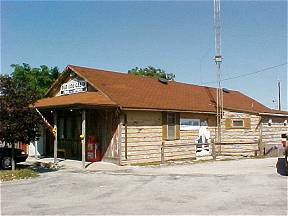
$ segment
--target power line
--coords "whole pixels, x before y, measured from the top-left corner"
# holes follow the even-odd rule
[[[283,63],[278,65],[272,66],[265,68],[252,72],[236,76],[229,77],[222,79],[221,80],[221,81],[225,81],[235,79],[244,77],[252,75],[263,72],[279,67],[286,65],[287,65],[287,62]],[[211,81],[209,82],[202,83],[204,84],[217,83],[217,81]]]

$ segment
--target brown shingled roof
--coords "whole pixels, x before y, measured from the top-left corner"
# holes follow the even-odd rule
[[[166,84],[161,83],[157,79],[148,77],[142,77],[125,73],[120,73],[70,65],[67,68],[73,71],[86,80],[96,88],[104,93],[113,101],[118,104],[123,108],[148,109],[171,110],[193,111],[206,112],[216,112],[215,106],[216,90],[215,88],[194,85],[171,81]],[[224,93],[224,106],[226,109],[243,111],[255,113],[264,112],[269,112],[270,109],[251,98],[237,91],[229,91],[229,93]]]
[[[38,108],[60,107],[65,106],[112,106],[116,107],[117,105],[112,101],[101,93],[99,92],[87,92],[83,93],[73,94],[55,97],[45,98],[37,101],[35,105]]]
[[[39,101],[38,106],[56,106],[74,103],[92,105],[117,105],[123,109],[145,109],[189,111],[196,112],[216,112],[216,89],[209,87],[182,83],[173,81],[169,81],[167,85],[160,82],[156,78],[138,76],[131,74],[115,72],[70,65],[66,67],[66,71],[54,84],[49,91],[50,96],[57,91],[61,84],[69,74],[71,70],[84,79],[99,92],[90,92],[44,99]],[[253,99],[237,91],[229,90],[229,93],[224,93],[224,108],[229,110],[256,113],[277,113]]]

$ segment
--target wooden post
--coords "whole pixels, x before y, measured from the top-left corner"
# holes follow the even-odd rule
[[[122,142],[122,127],[123,123],[122,116],[119,117],[118,130],[118,149],[119,161],[119,165],[122,165],[122,144],[121,146]]]
[[[12,142],[12,146],[11,153],[12,154],[11,161],[12,170],[15,170],[15,163],[16,165],[15,160],[15,144],[16,143]]]
[[[261,118],[261,121],[259,129],[259,144],[258,142],[259,155],[264,156],[265,154],[265,149],[263,143],[262,137],[263,127],[263,122]]]
[[[128,147],[127,138],[128,140],[127,135],[127,130],[128,132],[127,125],[127,114],[124,115],[125,130],[125,158],[127,161],[128,157]]]
[[[36,159],[38,158],[37,153],[38,145],[38,141],[36,139],[34,142],[35,151],[35,155],[34,155]]]
[[[215,142],[212,142],[212,154],[213,160],[216,160],[216,155]]]
[[[165,160],[164,155],[164,140],[161,145],[161,164],[164,164]]]
[[[53,114],[54,118],[54,130],[55,128],[54,137],[54,163],[58,162],[57,161],[57,155],[58,147],[57,132],[57,113],[58,112],[54,111],[54,116]]]
[[[82,153],[82,168],[85,168],[86,157],[86,153],[85,150],[86,152],[85,146],[86,148],[86,140],[85,142],[86,138],[86,111],[84,110],[82,110],[82,132],[81,137]]]

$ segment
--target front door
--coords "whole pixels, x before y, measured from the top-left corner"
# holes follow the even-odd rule
[[[63,153],[63,156],[67,158],[76,159],[80,160],[81,158],[81,143],[80,139],[81,129],[81,113],[78,111],[65,111],[67,112],[62,112],[60,116],[59,114],[58,129],[58,148],[59,154]]]

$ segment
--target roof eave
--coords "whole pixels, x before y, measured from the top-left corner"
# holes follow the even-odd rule
[[[267,116],[271,116],[284,117],[288,117],[288,114],[282,114],[278,113],[280,114],[276,113],[259,113],[260,115]]]
[[[63,109],[86,109],[91,109],[114,108],[119,108],[119,106],[115,104],[116,105],[110,104],[98,104],[100,105],[90,104],[76,103],[74,104],[69,104],[59,105],[55,105],[39,106],[40,107],[35,106],[36,108],[40,110]]]
[[[199,113],[208,114],[214,114],[215,116],[216,112],[209,111],[205,111],[189,110],[172,109],[150,108],[144,108],[126,107],[122,107],[121,110],[126,111],[153,111],[170,112],[178,112],[193,113],[197,113],[201,114]]]

